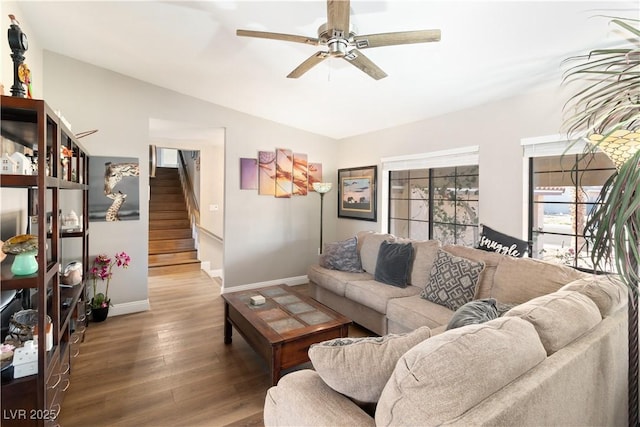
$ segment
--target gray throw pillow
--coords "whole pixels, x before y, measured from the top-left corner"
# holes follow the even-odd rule
[[[407,287],[409,273],[413,259],[414,250],[411,243],[390,243],[384,240],[380,246],[377,259],[374,277],[376,281],[403,288]]]
[[[454,314],[447,326],[447,330],[456,328],[472,324],[479,324],[499,317],[496,300],[492,298],[476,300],[467,303],[460,307]]]
[[[455,256],[441,249],[439,249],[431,271],[429,281],[427,285],[420,294],[421,297],[455,311],[463,305],[473,299],[478,281],[480,275],[484,268],[484,263],[474,261],[464,258]]]
[[[360,258],[357,252],[357,239],[354,237],[343,241],[334,242],[325,244],[323,253],[320,257],[320,265],[325,268],[348,272],[363,272]]]

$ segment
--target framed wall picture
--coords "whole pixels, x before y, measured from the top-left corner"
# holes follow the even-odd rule
[[[338,217],[372,221],[377,221],[377,213],[376,209],[377,203],[376,195],[377,191],[377,166],[369,166],[356,168],[338,169]]]

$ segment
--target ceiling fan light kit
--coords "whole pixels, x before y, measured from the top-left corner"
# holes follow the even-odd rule
[[[343,58],[356,67],[376,80],[384,78],[387,74],[362,53],[359,49],[363,49],[404,44],[432,42],[441,41],[441,30],[424,30],[384,33],[358,36],[354,29],[350,27],[350,0],[327,0],[327,22],[318,28],[318,38],[297,35],[237,29],[238,36],[270,39],[300,43],[326,47],[327,50],[318,51],[302,63],[286,77],[291,78],[298,78],[315,66],[329,57]]]

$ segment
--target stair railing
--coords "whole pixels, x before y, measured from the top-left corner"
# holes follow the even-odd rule
[[[200,217],[199,206],[186,164],[182,151],[178,151],[179,162],[178,167],[182,190],[183,194],[185,198],[193,236],[196,244],[196,249],[198,246],[198,240],[197,235],[200,222]]]

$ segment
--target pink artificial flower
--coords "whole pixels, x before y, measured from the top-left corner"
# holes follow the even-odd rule
[[[108,307],[110,300],[108,296],[110,281],[113,276],[113,272],[112,270],[114,266],[125,268],[129,266],[131,259],[125,251],[116,253],[113,259],[105,254],[100,254],[95,257],[90,273],[93,280],[92,286],[94,300],[98,294],[97,289],[97,280],[99,279],[106,282],[106,288],[104,294],[104,300],[101,304],[102,307]]]

